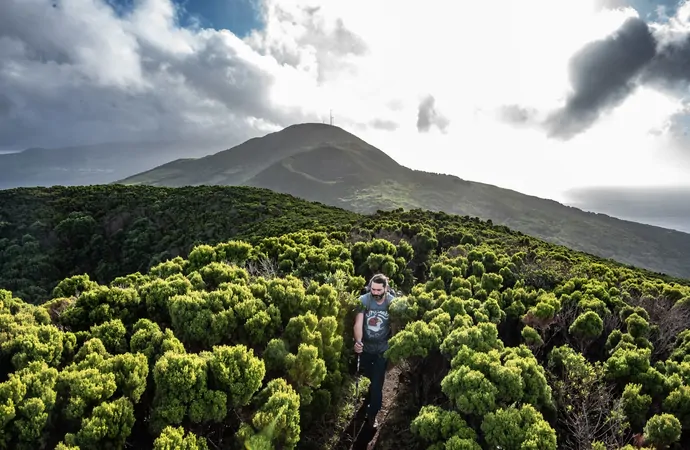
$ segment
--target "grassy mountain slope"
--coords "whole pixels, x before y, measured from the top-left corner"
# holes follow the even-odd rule
[[[287,128],[278,133],[272,133],[261,138],[253,138],[234,148],[196,159],[185,159],[173,161],[150,170],[127,178],[126,184],[147,184],[165,186],[214,185],[224,185],[243,184],[274,164],[279,163],[285,159],[316,151],[343,151],[352,150],[365,159],[367,154],[372,155],[386,164],[396,163],[389,157],[355,136],[339,128],[318,124],[307,126],[296,125]]]
[[[384,212],[365,216],[258,189],[231,187],[158,188],[143,186],[102,186],[73,188],[12,190],[3,200],[2,259],[17,274],[32,274],[37,262],[23,259],[39,246],[67,267],[77,260],[104,261],[116,267],[99,282],[77,272],[57,284],[44,304],[31,305],[0,283],[0,397],[3,423],[0,445],[11,448],[262,449],[350,449],[353,426],[362,424],[361,410],[368,380],[363,377],[355,398],[352,326],[357,296],[374,271],[387,273],[400,294],[390,309],[397,331],[387,353],[399,388],[387,390],[376,449],[588,448],[633,450],[632,442],[643,440],[649,448],[685,449],[690,435],[687,409],[690,397],[690,280],[674,280],[567,249],[479,219],[418,210]],[[149,262],[137,273],[131,272],[111,279],[126,255]],[[155,256],[165,251],[182,253],[171,260]],[[190,240],[199,244],[185,252]]]
[[[590,213],[552,201],[482,183],[466,181],[457,177],[412,170],[402,166],[381,151],[338,127],[321,124],[301,124],[248,141],[236,147],[204,158],[175,161],[122,180],[123,184],[147,184],[159,186],[214,185],[243,185],[260,187],[363,213],[402,208],[417,208],[478,217],[572,248],[653,270],[678,276],[690,277],[690,234],[618,219],[601,214]]]

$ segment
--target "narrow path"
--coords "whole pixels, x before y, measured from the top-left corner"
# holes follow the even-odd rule
[[[378,428],[374,430],[365,423],[366,409],[366,404],[364,400],[357,404],[353,419],[347,425],[343,431],[338,441],[332,448],[332,450],[372,450],[374,449],[381,430],[385,425],[388,415],[395,407],[397,400],[397,396],[400,390],[400,375],[402,370],[400,366],[389,367],[384,381],[382,407],[377,417],[379,422]]]
[[[398,365],[390,368],[386,374],[383,387],[383,394],[382,407],[377,417],[379,423],[376,430],[371,429],[369,426],[365,425],[358,429],[358,433],[357,440],[351,448],[355,450],[363,449],[372,450],[376,447],[376,443],[382,429],[385,426],[386,420],[391,410],[395,407],[399,390],[401,367]],[[363,416],[358,422],[359,424],[363,423]],[[352,425],[349,429],[352,430]]]

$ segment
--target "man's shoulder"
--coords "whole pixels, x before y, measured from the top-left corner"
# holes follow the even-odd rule
[[[370,303],[369,304],[370,300],[368,297],[371,295],[368,293],[366,293],[359,296],[359,300],[358,307],[359,312],[365,312],[365,311]]]
[[[388,309],[391,303],[396,297],[388,293],[386,297],[386,302],[379,304],[375,301],[370,293],[366,293],[359,296],[359,306],[363,312],[366,309],[373,309],[377,310]]]

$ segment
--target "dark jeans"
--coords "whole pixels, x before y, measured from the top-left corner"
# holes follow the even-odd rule
[[[368,417],[373,418],[379,411],[382,405],[382,392],[388,360],[384,358],[382,353],[372,353],[362,352],[360,355],[360,369],[363,375],[370,379],[370,386],[368,400],[369,404],[367,412]]]

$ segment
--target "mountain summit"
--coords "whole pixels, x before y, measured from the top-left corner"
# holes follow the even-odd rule
[[[242,185],[266,188],[306,199],[365,213],[402,207],[406,209],[419,208],[482,218],[548,241],[592,254],[675,276],[690,277],[690,234],[587,212],[552,201],[483,183],[467,181],[457,177],[413,170],[399,164],[384,152],[337,126],[314,123],[294,125],[262,137],[251,139],[233,148],[197,159],[180,159],[127,178],[118,183],[179,187],[193,185]]]
[[[285,186],[291,186],[291,194],[314,188],[341,187],[345,185],[355,184],[384,168],[389,169],[404,168],[386,154],[354,135],[337,126],[315,123],[305,123],[291,126],[263,137],[251,139],[233,148],[200,158],[176,160],[123,180],[124,184],[147,184],[165,186],[204,185],[244,185],[264,187],[271,183],[271,189],[282,191]]]

